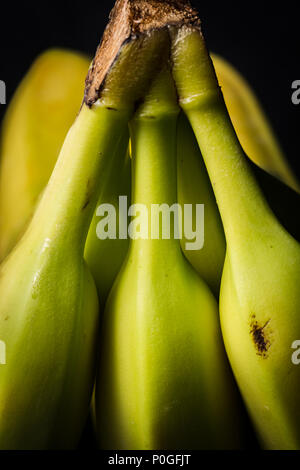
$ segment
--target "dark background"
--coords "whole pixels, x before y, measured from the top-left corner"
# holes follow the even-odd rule
[[[291,165],[300,177],[299,153],[300,135],[300,106],[293,105],[291,99],[292,92],[291,85],[294,80],[300,80],[300,17],[296,1],[272,3],[252,1],[231,2],[227,0],[220,2],[209,0],[193,0],[193,4],[198,7],[201,15],[203,28],[209,49],[225,57],[245,76],[256,92],[270,120]],[[114,0],[108,0],[95,2],[85,1],[46,1],[20,3],[7,0],[1,0],[0,9],[0,79],[5,81],[7,88],[7,105],[18,84],[38,54],[50,47],[62,47],[78,50],[93,56],[107,21],[109,12],[114,4]],[[93,438],[89,422],[80,447],[93,447]],[[0,122],[7,107],[0,104]]]
[[[194,0],[193,4],[198,7],[201,15],[204,33],[210,50],[220,54],[233,63],[248,80],[256,92],[263,105],[284,150],[291,164],[300,176],[300,167],[298,161],[300,105],[293,105],[291,101],[291,83],[300,77],[300,16],[297,9],[297,2],[281,2],[270,4],[266,2],[217,2],[209,0]],[[98,1],[99,2],[77,1],[27,2],[23,4],[2,0],[0,7],[0,79],[6,82],[8,104],[16,87],[36,56],[47,48],[57,46],[80,50],[92,56],[99,42],[114,0]],[[0,120],[6,107],[0,104]]]

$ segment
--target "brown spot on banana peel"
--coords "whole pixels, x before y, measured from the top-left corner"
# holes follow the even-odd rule
[[[81,210],[83,211],[89,204],[90,202],[90,200],[91,199],[87,198],[84,204],[85,205],[83,205]]]
[[[269,349],[271,345],[270,335],[270,331],[267,331],[266,328],[270,323],[270,319],[262,325],[256,320],[256,316],[252,313],[250,320],[250,333],[252,337],[257,353],[255,353],[263,358],[267,358]]]
[[[167,27],[176,25],[180,26],[187,25],[196,27],[200,27],[200,20],[197,12],[191,5],[189,1],[183,0],[118,0],[110,14],[110,20],[105,30],[94,59],[87,76],[84,97],[84,103],[90,107],[99,99],[107,77],[113,66],[116,62],[124,45],[142,36],[147,37],[154,31],[163,29]],[[157,61],[157,66],[160,66],[162,61]]]
[[[81,211],[85,211],[84,210],[89,204],[91,200],[91,197],[94,191],[93,187],[92,186],[90,178],[87,182],[87,184],[85,196],[84,202],[81,208]]]

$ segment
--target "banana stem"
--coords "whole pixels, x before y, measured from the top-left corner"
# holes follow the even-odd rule
[[[147,233],[143,233],[141,237],[134,241],[134,246],[138,246],[138,252],[141,254],[149,250],[154,254],[162,255],[161,251],[168,250],[168,256],[175,252],[177,256],[180,249],[179,239],[174,239],[174,234],[178,227],[178,220],[176,216],[170,215],[169,233],[162,233],[162,224],[158,225],[157,210],[164,205],[167,210],[177,203],[177,174],[176,151],[176,128],[179,109],[176,102],[176,96],[173,81],[169,71],[164,70],[158,77],[146,101],[130,124],[132,148],[133,179],[132,192],[132,200],[134,204],[143,204],[147,209],[148,214],[146,223],[147,227]],[[159,220],[164,221],[162,216]]]
[[[246,157],[236,135],[226,108],[216,77],[213,66],[200,31],[193,28],[182,28],[178,31],[172,30],[173,44],[173,71],[180,100],[180,104],[187,115],[197,139],[213,186],[223,222],[226,238],[233,237],[242,244],[244,240],[251,239],[251,233],[258,228],[257,220],[264,220],[264,232],[268,226],[272,230],[275,219],[265,200],[248,164]]]

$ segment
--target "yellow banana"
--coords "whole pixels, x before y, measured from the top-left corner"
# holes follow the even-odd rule
[[[300,185],[293,173],[265,114],[258,100],[250,86],[244,78],[228,61],[216,54],[211,54],[218,80],[221,87],[227,108],[234,127],[240,142],[246,154],[255,163],[263,169],[272,174],[280,179],[296,191],[300,193]]]

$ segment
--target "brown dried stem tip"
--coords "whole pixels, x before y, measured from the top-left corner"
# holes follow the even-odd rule
[[[90,107],[99,97],[104,85],[106,78],[121,52],[122,47],[132,41],[134,41],[142,36],[146,37],[150,35],[155,31],[161,30],[170,26],[176,26],[189,25],[200,27],[200,20],[197,12],[187,0],[117,0],[111,13],[109,22],[105,30],[86,80],[86,85],[84,101]]]

